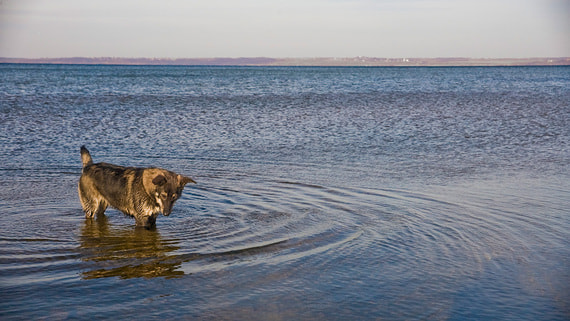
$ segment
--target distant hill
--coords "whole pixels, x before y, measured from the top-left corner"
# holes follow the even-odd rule
[[[0,58],[0,63],[35,64],[86,64],[109,65],[173,65],[214,66],[540,66],[555,66],[570,65],[570,57],[536,58],[386,58],[364,57],[336,58],[329,57],[319,58],[278,58],[256,57],[230,58],[132,58],[110,57],[98,57],[94,58],[86,57],[54,58]]]

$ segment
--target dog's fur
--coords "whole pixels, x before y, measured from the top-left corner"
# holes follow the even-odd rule
[[[88,150],[82,145],[81,156],[83,165],[82,174],[79,181],[78,188],[79,196],[86,218],[91,218],[95,215],[102,215],[109,206],[118,209],[127,215],[135,218],[137,226],[143,226],[149,228],[154,226],[159,212],[166,216],[171,213],[173,205],[180,196],[184,187],[188,183],[197,183],[192,179],[161,168],[146,168],[124,167],[106,163],[93,163],[92,158]]]

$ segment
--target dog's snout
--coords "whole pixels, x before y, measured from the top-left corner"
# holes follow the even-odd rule
[[[171,214],[173,206],[174,205],[173,202],[165,202],[163,205],[162,210],[163,211],[161,211],[164,216],[169,216]]]

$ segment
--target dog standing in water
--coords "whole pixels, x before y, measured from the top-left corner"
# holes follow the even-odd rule
[[[190,178],[159,168],[146,168],[124,167],[106,163],[94,163],[88,150],[82,145],[81,156],[83,165],[82,174],[79,181],[78,188],[79,196],[86,218],[91,218],[95,215],[102,215],[109,206],[118,209],[126,215],[136,218],[136,226],[142,226],[149,228],[155,225],[158,214],[169,215],[175,202],[180,197],[186,183],[197,183]]]

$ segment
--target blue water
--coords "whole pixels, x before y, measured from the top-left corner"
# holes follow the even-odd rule
[[[278,319],[325,320],[376,319],[401,320],[425,319],[434,320],[566,320],[570,319],[570,67],[398,68],[327,68],[20,65],[0,64],[0,275],[0,319],[154,319],[259,320]],[[193,177],[199,184],[188,186],[169,217],[158,217],[156,230],[136,229],[133,220],[112,209],[94,220],[85,220],[76,192],[81,166],[79,147],[85,144],[95,160],[130,166],[159,166]]]

